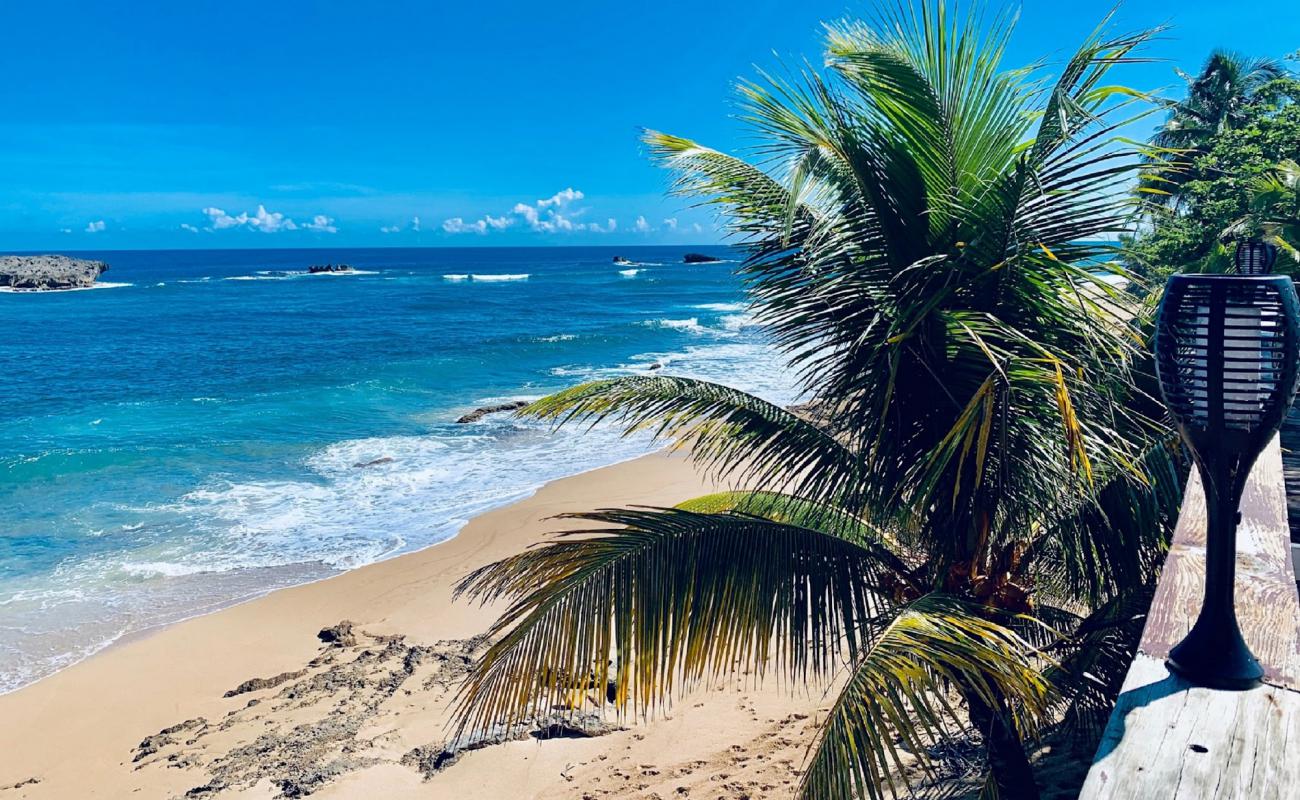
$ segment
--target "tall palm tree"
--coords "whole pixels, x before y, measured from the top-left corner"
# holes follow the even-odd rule
[[[1195,166],[1195,159],[1206,152],[1212,139],[1226,130],[1240,127],[1246,115],[1246,110],[1268,83],[1288,75],[1285,65],[1274,59],[1252,58],[1226,50],[1214,50],[1197,76],[1179,72],[1187,85],[1184,100],[1168,103],[1169,117],[1150,142],[1157,153],[1151,160],[1161,167],[1144,177],[1142,186],[1157,204],[1177,207],[1180,189],[1185,183],[1200,178]]]
[[[1133,201],[1123,185],[1136,163],[1114,138],[1136,96],[1105,81],[1112,68],[1133,59],[1150,34],[1092,34],[1052,80],[1001,65],[1012,20],[954,16],[943,2],[886,14],[874,25],[844,22],[827,29],[827,70],[743,85],[744,117],[761,141],[749,162],[665,133],[645,135],[654,157],[677,174],[676,190],[721,208],[747,255],[742,268],[756,314],[797,369],[814,409],[803,416],[728,386],[672,376],[633,376],[583,384],[535,402],[522,412],[560,424],[605,420],[678,442],[721,479],[743,487],[669,508],[608,509],[577,515],[586,528],[483,568],[460,586],[473,598],[512,600],[492,631],[498,638],[462,688],[462,731],[521,722],[612,676],[617,711],[649,714],[679,691],[742,670],[832,687],[840,692],[810,751],[799,793],[806,798],[879,797],[900,791],[904,760],[927,766],[932,745],[947,736],[971,734],[988,749],[988,795],[1031,799],[1037,792],[1024,742],[1048,719],[1095,725],[1126,666],[1125,635],[1140,612],[1180,489],[1167,429],[1150,397],[1139,328],[1145,312],[1088,268],[1108,250],[1095,240],[1124,226]]]

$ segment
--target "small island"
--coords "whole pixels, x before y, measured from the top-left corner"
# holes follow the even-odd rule
[[[347,264],[340,264],[338,265],[330,264],[324,265],[310,265],[308,268],[308,274],[339,273],[350,273],[355,271],[351,265]]]
[[[633,264],[632,262],[623,256],[619,255],[615,255],[613,258],[613,263],[616,265],[624,266]]]
[[[686,253],[683,258],[683,262],[688,264],[701,263],[714,263],[721,262],[722,259],[709,255],[697,253]]]
[[[19,256],[0,256],[0,286],[19,291],[53,291],[89,288],[93,286],[97,277],[109,268],[105,262],[71,258],[59,255]]]

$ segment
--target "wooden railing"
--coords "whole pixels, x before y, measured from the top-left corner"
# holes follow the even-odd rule
[[[1080,796],[1087,800],[1130,798],[1141,800],[1233,798],[1243,800],[1300,799],[1300,603],[1291,562],[1287,507],[1280,449],[1276,437],[1255,465],[1243,496],[1238,541],[1236,607],[1244,636],[1266,671],[1265,684],[1249,691],[1231,692],[1194,687],[1166,670],[1163,659],[1190,628],[1201,603],[1205,559],[1205,503],[1200,481],[1193,471],[1170,550],[1157,587],[1136,658],[1132,663]]]

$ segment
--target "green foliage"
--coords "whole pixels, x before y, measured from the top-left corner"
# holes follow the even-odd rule
[[[1154,140],[1163,149],[1161,159],[1152,162],[1142,187],[1169,193],[1151,196],[1143,231],[1128,241],[1126,258],[1131,268],[1159,281],[1172,272],[1229,271],[1236,238],[1264,237],[1287,252],[1277,265],[1280,272],[1296,271],[1300,233],[1297,229],[1294,174],[1286,164],[1300,153],[1300,82],[1276,62],[1255,62],[1217,52],[1197,79],[1190,81],[1187,98],[1171,106],[1170,119]],[[1223,76],[1239,76],[1234,83]]]
[[[657,374],[591,382],[542,399],[521,412],[559,424],[615,424],[678,442],[715,473],[747,489],[698,498],[675,509],[607,510],[581,516],[599,524],[481,569],[461,586],[471,597],[512,601],[492,632],[499,637],[462,689],[462,723],[473,728],[520,721],[614,675],[616,710],[647,713],[692,684],[744,672],[839,688],[840,697],[811,751],[802,796],[813,798],[878,797],[900,793],[899,748],[924,761],[929,743],[975,724],[990,750],[991,788],[1021,799],[1036,794],[1020,737],[1032,737],[1047,708],[1096,699],[1072,687],[1083,675],[1070,667],[1096,637],[1088,614],[1130,602],[1161,556],[1180,489],[1171,433],[1150,394],[1145,338],[1152,309],[1101,280],[1090,267],[1116,253],[1096,240],[1125,230],[1136,203],[1128,187],[1142,165],[1117,132],[1141,112],[1143,97],[1112,82],[1112,69],[1135,60],[1150,34],[1092,33],[1055,76],[1002,65],[1012,20],[980,21],[941,2],[895,7],[870,24],[845,22],[828,27],[826,68],[744,85],[742,116],[761,142],[745,159],[659,132],[645,134],[652,155],[675,174],[674,191],[719,210],[747,254],[742,269],[755,312],[796,369],[811,403],[802,416],[727,386]],[[1121,661],[1098,659],[1088,665],[1088,680],[1112,679]]]

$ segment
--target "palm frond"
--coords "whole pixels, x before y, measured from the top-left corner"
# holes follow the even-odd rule
[[[957,711],[945,694],[948,687],[959,686],[993,707],[1010,709],[1012,726],[1024,736],[1033,736],[1050,699],[1050,687],[1033,661],[1030,646],[1010,630],[975,614],[973,609],[942,595],[928,595],[907,606],[886,626],[852,667],[852,672],[813,745],[800,790],[801,796],[813,800],[843,800],[847,798],[878,798],[903,795],[902,775],[911,761],[924,768],[926,750],[935,741],[962,727]]]
[[[606,420],[623,427],[628,434],[649,430],[656,439],[673,440],[677,447],[686,448],[694,460],[721,477],[734,477],[760,486],[788,486],[791,493],[819,501],[835,499],[841,507],[851,510],[860,505],[853,495],[865,478],[856,455],[826,431],[785,409],[744,392],[715,383],[673,376],[633,376],[586,383],[538,400],[519,412],[561,425],[576,422],[594,425]]]
[[[464,729],[520,722],[538,710],[564,704],[576,686],[605,685],[606,667],[612,667],[617,690],[616,708],[650,714],[679,690],[704,678],[745,671],[761,677],[771,668],[792,681],[825,678],[840,656],[851,657],[865,648],[883,601],[873,589],[892,567],[852,541],[810,529],[734,514],[700,514],[670,508],[597,511],[572,517],[600,524],[477,570],[457,590],[485,602],[510,597],[513,602],[490,631],[497,640],[463,685],[459,715]]]

